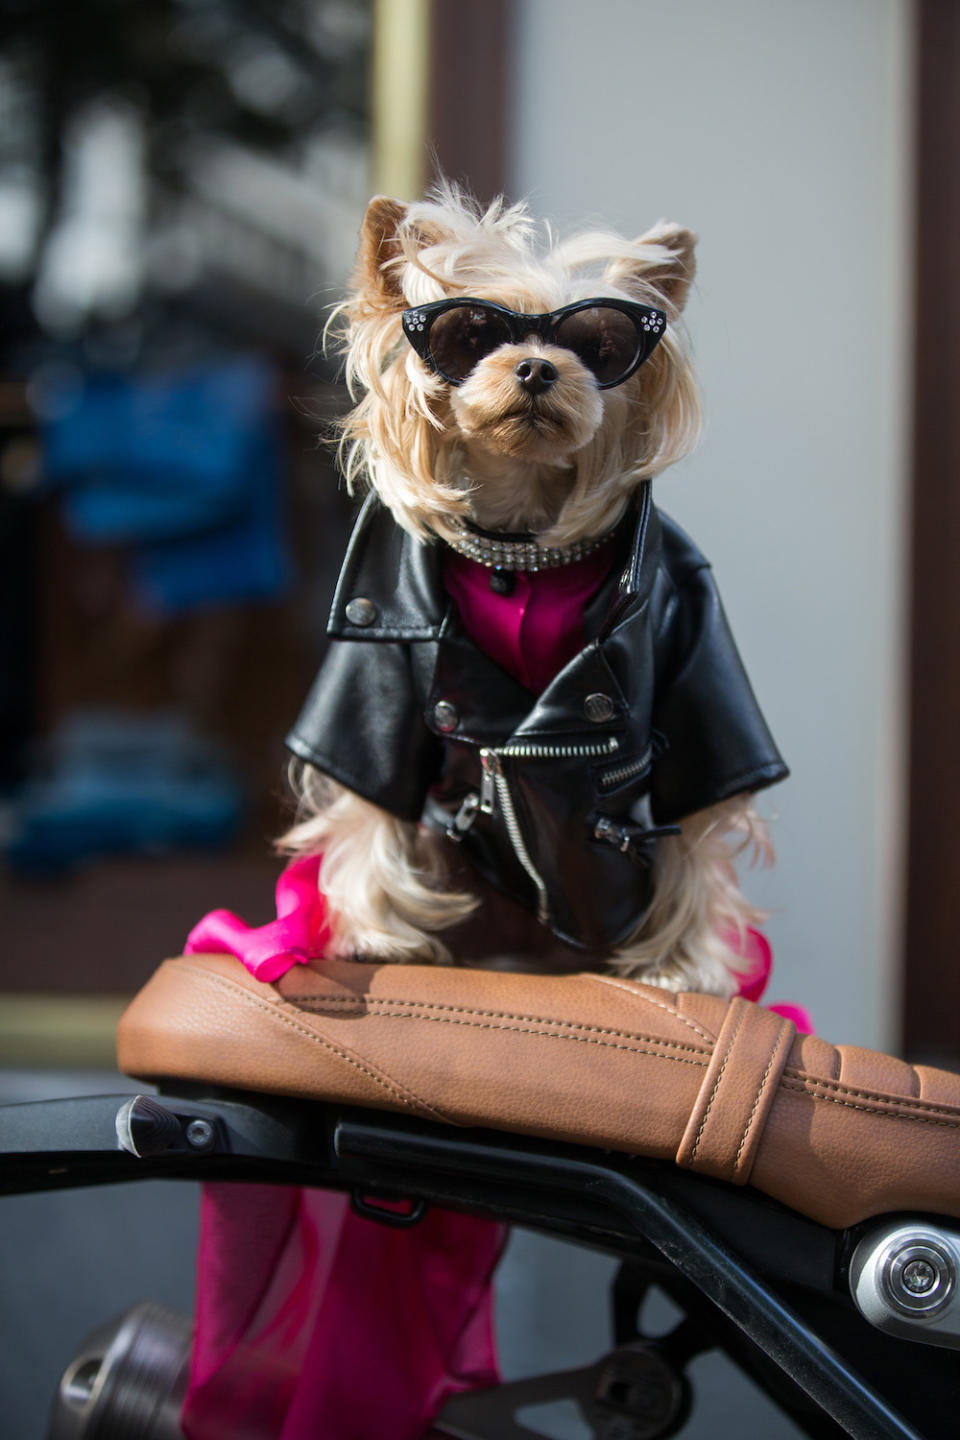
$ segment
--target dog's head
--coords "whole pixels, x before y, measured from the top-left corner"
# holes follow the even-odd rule
[[[696,394],[678,322],[694,274],[694,237],[679,226],[661,223],[633,242],[607,232],[588,232],[559,243],[547,228],[542,244],[525,207],[496,203],[484,211],[455,187],[443,185],[422,203],[407,205],[379,196],[368,206],[351,294],[344,306],[348,379],[354,394],[364,393],[344,423],[348,480],[368,479],[400,524],[416,536],[449,535],[452,521],[469,519],[489,529],[532,530],[548,545],[601,535],[618,521],[635,486],[687,452],[697,432]]]

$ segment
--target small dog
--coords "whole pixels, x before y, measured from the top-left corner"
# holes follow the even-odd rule
[[[290,738],[300,813],[280,844],[286,854],[323,854],[318,879],[329,909],[335,955],[383,960],[449,962],[511,953],[541,968],[600,968],[674,989],[732,993],[746,927],[758,917],[738,889],[731,856],[745,846],[768,858],[769,842],[751,804],[752,792],[786,775],[740,664],[706,562],[686,536],[651,505],[650,479],[689,451],[698,434],[699,404],[679,321],[694,273],[694,236],[676,224],[661,223],[635,241],[602,231],[542,240],[524,205],[483,208],[453,185],[441,184],[421,204],[376,197],[367,209],[352,289],[343,307],[347,378],[356,403],[344,422],[341,451],[347,484],[370,489],[333,603],[330,654]]]

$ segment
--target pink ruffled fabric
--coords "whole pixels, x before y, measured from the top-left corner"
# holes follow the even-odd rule
[[[277,919],[260,927],[250,927],[232,912],[222,909],[209,912],[191,929],[183,953],[227,953],[238,957],[254,977],[266,983],[274,982],[296,964],[322,957],[330,937],[326,904],[318,883],[320,855],[297,859],[284,869],[277,881],[275,895]]]
[[[747,968],[738,974],[739,986],[737,994],[743,998],[759,1003],[765,994],[772,973],[773,963],[772,947],[766,937],[753,927],[747,927],[739,944],[736,937],[728,937],[731,948],[737,951],[740,959],[747,962]],[[790,1003],[781,1002],[768,1005],[768,1009],[793,1021],[799,1034],[816,1034],[812,1019],[805,1007]]]
[[[208,1184],[203,1189],[195,1333],[189,1387],[180,1422],[187,1440],[418,1440],[449,1394],[498,1381],[493,1334],[491,1281],[507,1232],[496,1223],[434,1209],[412,1230],[391,1229],[356,1216],[343,1194],[286,1187]]]
[[[491,1278],[507,1232],[497,1223],[434,1209],[411,1231],[389,1229],[354,1214],[346,1196],[296,1187],[205,1185],[197,1266],[196,1324],[189,1385],[180,1424],[190,1440],[417,1440],[450,1393],[498,1381],[493,1335]],[[254,928],[224,909],[210,912],[190,931],[186,953],[233,953],[260,981],[273,982],[295,965],[322,957],[330,936],[325,901],[318,888],[319,856],[294,861],[276,881],[277,920]]]

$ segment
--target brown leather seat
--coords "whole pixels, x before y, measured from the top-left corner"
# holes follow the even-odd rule
[[[538,976],[456,968],[324,962],[294,969],[272,986],[256,981],[230,956],[191,956],[164,963],[119,1022],[118,1049],[121,1070],[146,1079],[182,1079],[399,1111],[455,1125],[482,1126],[662,1158],[736,1184],[750,1184],[819,1222],[840,1228],[890,1210],[919,1210],[960,1218],[960,1076],[797,1033],[792,1023],[747,1001],[669,992],[604,975]]]

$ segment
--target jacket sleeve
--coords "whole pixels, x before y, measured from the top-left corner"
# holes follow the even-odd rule
[[[771,785],[789,774],[759,708],[735,644],[709,566],[703,561],[676,580],[655,640],[658,675],[653,714],[653,726],[666,743],[653,771],[651,801],[657,824],[672,823],[724,799]]]
[[[419,821],[429,787],[439,771],[443,747],[426,725],[414,683],[411,647],[400,642],[334,640],[301,712],[286,740],[289,750],[341,784],[399,818]]]

